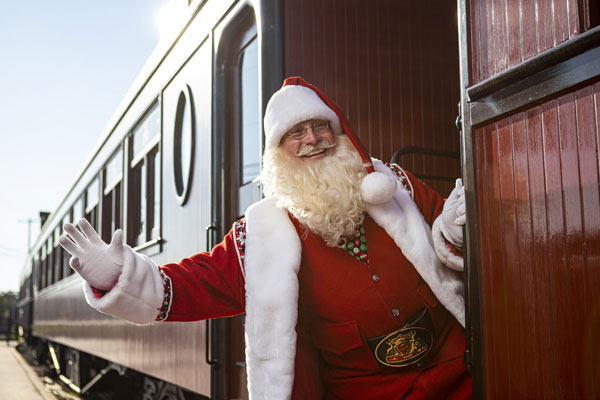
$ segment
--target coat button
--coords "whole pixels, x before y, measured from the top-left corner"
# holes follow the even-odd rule
[[[422,363],[424,362],[420,361],[417,363],[417,367],[420,368],[422,368],[424,364]]]
[[[380,281],[380,276],[377,274],[373,274],[372,277],[373,282],[375,282],[376,283]]]
[[[395,309],[392,309],[392,314],[394,317],[398,317],[400,314],[399,310],[397,308],[393,308]]]

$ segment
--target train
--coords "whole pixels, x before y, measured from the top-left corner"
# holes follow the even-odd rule
[[[467,199],[467,223],[464,253],[467,308],[467,364],[472,377],[474,398],[600,398],[600,256],[599,144],[597,95],[600,90],[600,8],[592,0],[534,0],[530,2],[349,0],[176,0],[183,11],[177,28],[158,45],[114,113],[90,157],[56,210],[50,214],[25,261],[20,284],[18,322],[20,335],[44,354],[62,381],[80,395],[92,398],[110,387],[114,392],[107,398],[247,399],[242,316],[186,323],[157,322],[143,328],[100,314],[85,303],[80,278],[68,267],[68,256],[57,243],[64,224],[86,217],[107,242],[117,228],[123,229],[127,244],[162,265],[212,248],[250,204],[261,198],[261,186],[254,181],[260,170],[263,145],[262,118],[268,100],[287,76],[300,76],[324,90],[343,110],[373,157],[394,160],[442,194],[450,193],[455,176],[463,176]]]

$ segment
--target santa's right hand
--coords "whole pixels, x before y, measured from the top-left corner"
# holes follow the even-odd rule
[[[81,230],[81,232],[73,225],[69,223],[64,225],[64,230],[70,237],[63,235],[59,238],[59,243],[65,250],[71,254],[70,265],[77,273],[93,287],[99,289],[108,291],[114,287],[123,268],[124,246],[122,239],[123,232],[119,229],[114,234],[110,245],[106,244],[97,233],[87,220],[81,219],[78,224]]]

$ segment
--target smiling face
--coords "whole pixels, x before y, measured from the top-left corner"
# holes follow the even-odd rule
[[[296,157],[305,162],[310,162],[324,158],[332,152],[335,145],[335,140],[334,135],[327,121],[310,119],[297,124],[284,135],[280,143],[280,147],[291,157]]]

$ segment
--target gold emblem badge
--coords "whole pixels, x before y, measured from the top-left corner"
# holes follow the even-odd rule
[[[433,338],[430,331],[421,327],[411,327],[401,329],[388,335],[379,341],[374,352],[377,361],[384,365],[394,367],[403,367],[415,363],[424,358],[431,348]]]

